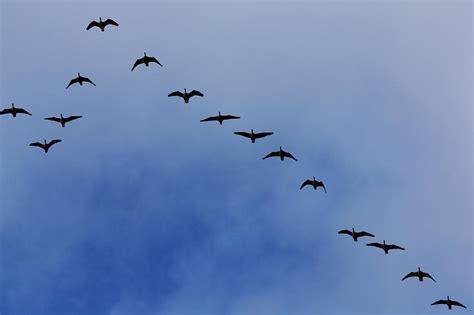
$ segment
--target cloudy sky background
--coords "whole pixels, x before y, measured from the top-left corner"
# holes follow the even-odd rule
[[[31,2],[6,0],[1,2],[1,107],[26,107],[34,116],[1,116],[0,310],[1,314],[109,314],[445,314],[448,308],[429,304],[449,295],[469,307],[450,312],[467,314],[473,309],[473,251],[472,4],[468,1],[351,1],[290,3],[282,2],[131,2]],[[189,105],[166,94],[186,88],[202,90],[205,98],[193,98]],[[373,232],[375,239],[361,239],[356,243],[336,231],[352,227]],[[251,130],[274,131],[274,135],[254,143],[231,132]],[[260,159],[281,146],[299,158],[299,162]],[[85,31],[88,22],[99,17],[115,19],[121,26]],[[329,192],[298,189],[302,181],[313,176],[324,181]],[[85,116],[63,128],[42,118],[61,114]],[[407,248],[387,254],[364,243],[384,240]],[[201,124],[199,120],[218,113],[240,115],[242,120]],[[437,282],[400,279],[419,267],[433,275]],[[157,57],[164,66],[130,68],[145,53]],[[46,154],[27,144],[53,138],[63,139]],[[78,72],[92,79],[97,85],[64,87]]]

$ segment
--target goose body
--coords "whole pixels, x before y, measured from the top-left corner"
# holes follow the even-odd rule
[[[61,115],[60,113],[60,117],[48,117],[43,119],[53,121],[58,122],[59,122],[64,129],[66,123],[76,119],[82,118],[82,116],[75,116],[63,117],[62,113]]]
[[[138,65],[142,64],[145,64],[146,67],[148,67],[150,63],[156,63],[160,66],[163,67],[163,65],[154,57],[148,56],[147,57],[146,52],[144,52],[144,57],[137,59],[133,66],[131,70],[132,72]]]
[[[112,19],[108,19],[104,21],[103,22],[101,17],[100,17],[98,22],[94,20],[87,26],[86,30],[88,30],[94,27],[96,27],[100,28],[103,33],[104,31],[106,26],[109,25],[119,26],[119,24],[113,20]]]
[[[305,186],[309,185],[313,186],[314,190],[316,190],[318,186],[323,188],[325,192],[327,192],[324,183],[321,181],[317,181],[313,175],[313,179],[312,180],[308,179],[304,181],[300,188],[300,190],[304,188]]]
[[[346,230],[342,230],[337,233],[340,234],[346,234],[351,236],[355,242],[357,242],[359,237],[362,237],[366,236],[370,237],[374,237],[374,235],[365,231],[356,232],[353,227],[352,230],[353,231]]]
[[[386,245],[385,240],[383,240],[383,244],[377,243],[372,243],[366,244],[366,246],[370,246],[379,248],[384,250],[385,254],[389,254],[387,253],[389,252],[387,251],[396,249],[405,250],[405,249],[396,245],[392,244],[387,244]]]
[[[46,153],[47,153],[50,147],[57,143],[61,142],[63,140],[57,139],[53,139],[55,140],[51,140],[49,143],[45,140],[44,139],[44,143],[37,142],[29,144],[31,145],[29,146],[34,146],[42,148],[45,152]]]
[[[221,115],[220,111],[219,113],[218,111],[218,116],[212,116],[202,120],[200,122],[214,121],[218,121],[221,126],[223,122],[225,120],[236,119],[240,119],[240,117],[231,115]]]
[[[78,76],[70,81],[71,82],[67,85],[66,89],[70,87],[72,85],[76,83],[78,83],[82,86],[84,82],[90,83],[91,84],[95,86],[96,86],[96,84],[92,82],[89,78],[85,77],[82,77],[79,72],[78,75]]]
[[[175,91],[169,94],[168,97],[172,97],[175,96],[183,98],[185,103],[189,103],[190,98],[194,96],[198,96],[202,97],[204,96],[200,91],[194,90],[188,93],[186,89],[184,89],[184,93],[183,93],[179,91]]]
[[[16,117],[18,113],[19,114],[24,114],[32,116],[29,112],[22,108],[19,108],[15,107],[13,103],[12,104],[11,108],[7,108],[3,110],[0,111],[0,115],[10,114],[14,117]]]
[[[418,278],[420,282],[422,282],[424,277],[426,277],[431,279],[435,282],[437,281],[430,275],[429,274],[422,271],[421,271],[420,267],[418,267],[418,271],[415,272],[411,272],[407,274],[403,279],[402,277],[402,281],[410,277],[416,277]]]
[[[279,151],[275,151],[268,154],[264,157],[263,156],[263,160],[268,158],[271,157],[280,157],[280,160],[283,161],[284,161],[284,158],[287,157],[292,159],[296,161],[298,160],[290,153],[282,150],[282,149],[281,145]]]
[[[452,306],[457,306],[465,308],[467,307],[465,306],[459,302],[454,300],[450,300],[449,296],[447,296],[447,300],[439,300],[435,302],[434,302],[430,305],[436,305],[443,304],[447,305],[449,310],[453,309],[452,308]]]
[[[234,134],[242,136],[248,138],[250,138],[252,143],[255,143],[256,139],[262,138],[273,134],[273,132],[266,132],[254,133],[253,129],[252,128],[250,133],[246,132],[234,132]]]

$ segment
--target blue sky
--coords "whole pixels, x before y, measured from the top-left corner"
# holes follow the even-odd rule
[[[448,308],[431,306],[430,302],[450,296],[469,307],[449,312],[468,314],[472,308],[473,259],[472,218],[473,165],[472,94],[472,4],[467,1],[403,1],[276,2],[146,2],[31,2],[6,0],[1,3],[1,108],[15,104],[31,111],[33,117],[1,117],[0,308],[1,314],[148,314],[445,314]],[[400,244],[407,250],[388,254],[337,234],[338,229],[353,228],[373,232],[376,241]],[[433,275],[438,282],[401,281],[401,277],[419,266]],[[183,88],[201,90],[205,97],[192,99],[189,105],[166,94]],[[100,16],[117,20],[119,28],[84,30],[88,23]],[[130,72],[133,62],[145,53],[157,57],[164,67],[153,65]],[[281,146],[300,161],[261,160],[263,156]],[[275,132],[253,144],[231,132],[251,130]],[[329,192],[298,189],[302,181],[313,176],[324,181]],[[42,118],[61,114],[85,116],[63,128]],[[243,117],[218,125],[198,121],[219,112]],[[46,155],[28,143],[54,138],[63,139]],[[78,72],[92,79],[98,86],[64,87]]]

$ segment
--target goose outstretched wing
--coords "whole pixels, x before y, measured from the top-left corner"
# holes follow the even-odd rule
[[[132,71],[139,65],[143,63],[144,63],[145,58],[143,57],[138,59],[137,59],[134,64],[131,70]]]
[[[95,86],[96,86],[96,84],[92,82],[89,78],[85,77],[82,77],[83,81],[86,82],[90,83]]]
[[[217,116],[212,116],[210,117],[209,117],[200,121],[201,122],[214,121],[218,121],[219,119],[219,117]]]
[[[62,141],[63,140],[58,139],[55,139],[51,140],[48,144],[47,143],[48,147],[54,146],[53,145]]]
[[[346,234],[352,236],[352,232],[346,229],[339,231],[338,234]]]
[[[438,300],[438,301],[431,303],[431,305],[446,304],[447,304],[447,300]]]
[[[260,133],[254,133],[254,136],[256,139],[265,137],[273,134],[273,132],[262,132]]]
[[[71,116],[64,118],[65,123],[66,122],[69,122],[74,120],[77,119],[82,118],[82,116]]]
[[[221,118],[224,120],[236,119],[240,119],[240,117],[231,115],[221,115]]]
[[[263,156],[263,160],[268,158],[271,157],[275,157],[279,156],[279,152],[277,150],[276,152],[272,152],[268,154],[264,157]]]
[[[360,231],[362,232],[357,232],[356,235],[358,237],[368,236],[369,237],[375,237],[374,235],[365,231]]]
[[[98,22],[94,20],[95,21],[89,22],[91,23],[87,26],[86,30],[88,30],[92,28],[93,27],[99,27],[99,23]]]
[[[113,20],[112,19],[108,19],[105,21],[104,22],[105,27],[106,25],[110,25],[119,26],[119,24]]]
[[[312,183],[312,181],[308,179],[304,181],[300,188],[300,190],[304,188],[302,187],[308,186],[306,185],[311,185]],[[345,231],[347,231],[346,229]]]
[[[370,246],[379,248],[383,249],[383,244],[377,243],[370,243],[366,244],[366,246]]]
[[[44,144],[43,144],[39,142],[33,142],[35,143],[31,143],[28,145],[33,146],[39,147],[43,149],[44,149]]]
[[[12,114],[12,112],[13,112],[11,108],[8,108],[0,111],[0,115],[8,114]]]
[[[416,277],[418,276],[417,272],[412,272],[408,273],[404,278],[403,276],[402,281],[410,277]]]
[[[284,151],[283,154],[284,156],[292,159],[296,161],[298,161],[291,153],[287,152]]]
[[[249,138],[251,138],[251,134],[246,132],[234,132],[234,134]]]
[[[26,114],[31,116],[31,113],[30,113],[24,109],[22,108],[16,108],[16,112],[19,113],[21,113]]]
[[[178,91],[175,91],[171,93],[167,96],[169,97],[176,96],[184,98],[184,94],[182,92]]]
[[[435,282],[437,281],[429,274],[424,272],[421,272],[421,276],[424,277],[429,278]]]
[[[148,58],[149,62],[154,62],[161,66],[162,67],[164,66],[154,57],[150,57]]]
[[[451,301],[452,306],[453,305],[459,306],[465,308],[467,307],[465,306],[459,302],[457,301]]]
[[[386,245],[387,250],[391,250],[396,249],[404,250],[406,249],[399,246],[392,244],[388,245]]]
[[[48,117],[43,119],[53,121],[57,122],[60,122],[60,118],[54,117]]]
[[[75,77],[77,78],[72,79],[67,86],[66,89],[72,85],[79,82],[80,78],[79,77]]]
[[[189,97],[198,96],[203,97],[204,95],[200,92],[196,90],[192,90],[188,95]]]
[[[316,187],[322,187],[324,190],[326,194],[327,192],[326,188],[323,182],[317,182],[316,185]]]

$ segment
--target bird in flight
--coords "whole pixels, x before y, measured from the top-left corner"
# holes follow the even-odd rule
[[[234,134],[249,138],[250,138],[252,143],[255,143],[256,139],[262,138],[273,134],[273,132],[266,132],[254,133],[253,129],[251,129],[251,133],[243,132],[234,132]]]
[[[327,192],[324,183],[321,181],[317,181],[313,175],[313,179],[311,180],[309,179],[305,180],[303,184],[301,185],[300,190],[304,188],[305,186],[309,185],[313,186],[314,190],[316,190],[318,186],[323,188],[325,192]]]
[[[218,116],[212,116],[202,120],[200,122],[214,121],[218,121],[221,126],[224,120],[236,119],[240,119],[241,118],[237,116],[227,115],[221,115],[220,111],[219,113],[218,111]]]
[[[352,231],[347,230],[347,229],[339,231],[338,234],[347,234],[351,236],[355,242],[357,242],[359,237],[367,236],[370,237],[374,237],[374,235],[365,231],[355,232],[354,228],[352,228]]]
[[[451,311],[452,307],[453,306],[457,306],[465,308],[467,307],[465,306],[459,302],[454,300],[450,300],[449,296],[447,296],[447,300],[439,300],[435,302],[434,302],[430,305],[446,304]]]
[[[385,240],[383,240],[383,244],[377,243],[370,243],[365,245],[367,246],[371,246],[379,248],[384,250],[385,254],[388,254],[388,251],[391,250],[396,249],[405,250],[405,249],[396,245],[392,244],[387,244],[386,245]]]
[[[287,157],[292,159],[296,161],[298,160],[290,153],[282,150],[282,149],[281,145],[279,151],[275,151],[268,154],[264,157],[263,156],[263,160],[270,157],[280,157],[281,161],[284,161],[284,158]]]
[[[423,281],[423,277],[426,277],[432,279],[435,283],[436,281],[432,276],[427,273],[421,271],[420,268],[421,267],[418,267],[418,271],[408,273],[402,280],[402,281],[410,277],[418,277],[419,281]]]
[[[200,92],[196,90],[193,90],[190,92],[188,94],[186,89],[184,89],[184,95],[183,93],[179,91],[175,91],[169,94],[168,97],[177,96],[183,98],[185,103],[189,103],[189,99],[194,96],[198,96],[203,97],[204,95]]]
[[[86,30],[88,30],[94,27],[96,27],[100,28],[103,33],[104,31],[106,26],[109,25],[119,26],[119,24],[113,20],[112,19],[108,19],[104,21],[103,22],[101,17],[100,17],[98,22],[94,20],[87,26]]]
[[[72,85],[76,83],[79,83],[82,87],[83,83],[83,82],[87,82],[95,86],[96,86],[89,78],[85,77],[82,77],[79,72],[78,75],[78,76],[70,81],[71,82],[67,85],[66,89]]]
[[[3,110],[0,111],[0,115],[10,114],[14,117],[16,117],[16,115],[20,113],[22,114],[31,115],[29,116],[33,115],[24,109],[15,107],[13,103],[12,102],[12,106],[11,108],[7,108]]]
[[[82,116],[75,116],[63,117],[62,113],[61,115],[60,113],[60,117],[51,117],[45,118],[43,119],[48,120],[58,122],[60,123],[62,127],[66,127],[65,126],[66,123],[76,119],[82,118]]]
[[[30,144],[30,146],[34,146],[42,148],[45,152],[46,153],[47,153],[50,147],[57,143],[61,142],[63,140],[57,139],[53,139],[55,140],[51,140],[48,144],[45,139],[44,142],[45,143],[35,142]]]
[[[137,59],[132,68],[131,71],[132,71],[139,65],[144,63],[147,68],[149,65],[149,63],[156,63],[162,67],[164,66],[154,57],[151,57],[146,55],[146,52],[144,52],[144,57]]]

